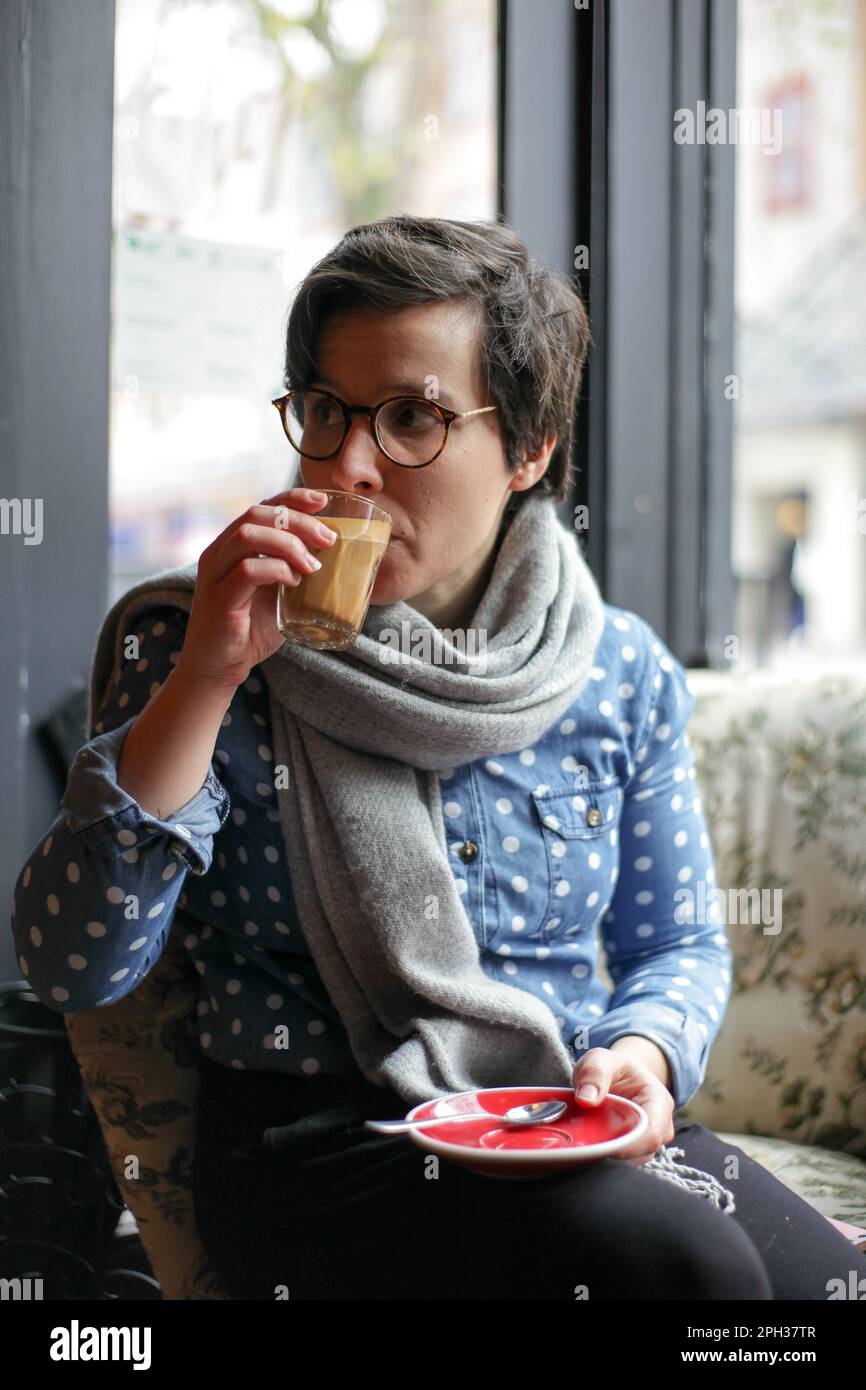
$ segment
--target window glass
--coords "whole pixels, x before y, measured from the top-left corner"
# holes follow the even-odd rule
[[[738,583],[736,631],[743,660],[750,665],[778,665],[792,662],[861,663],[866,652],[866,147],[866,8],[856,0],[739,0],[737,107],[761,113],[763,139],[737,148],[736,334],[733,564]]]
[[[282,392],[282,334],[293,289],[312,264],[352,225],[397,212],[470,219],[496,216],[496,0],[199,0],[117,0],[113,217],[111,448],[112,601],[147,573],[194,560],[221,529],[251,503],[291,485],[294,458],[269,399]]]

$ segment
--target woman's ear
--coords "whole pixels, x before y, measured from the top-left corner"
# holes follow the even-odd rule
[[[547,470],[553,452],[558,441],[555,433],[548,436],[543,445],[535,452],[524,451],[523,460],[518,469],[512,476],[509,483],[509,489],[516,491],[523,491],[535,485],[541,478]]]

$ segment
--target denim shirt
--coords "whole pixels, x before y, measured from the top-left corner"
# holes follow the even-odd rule
[[[701,1084],[731,989],[731,951],[715,907],[697,917],[687,895],[715,882],[712,848],[697,787],[687,725],[694,703],[683,669],[647,622],[632,612],[608,604],[589,681],[573,704],[532,747],[471,762],[439,774],[450,864],[478,943],[481,966],[490,977],[532,993],[547,1004],[576,1060],[590,1047],[607,1047],[626,1033],[653,1039],[669,1060],[676,1106],[686,1105]],[[139,660],[126,662],[107,693],[92,734],[73,762],[58,816],[31,852],[18,878],[12,905],[12,927],[21,971],[41,1001],[62,1013],[113,1004],[131,991],[159,960],[178,905],[185,911],[183,943],[199,975],[198,1044],[215,1061],[229,1067],[308,1074],[358,1071],[342,1023],[322,983],[296,914],[276,801],[267,688],[257,667],[237,691],[223,719],[208,776],[190,801],[162,819],[147,813],[116,781],[121,749],[135,718],[178,660],[188,619],[180,609],[168,608],[148,614],[138,627]],[[614,990],[598,974],[600,944]],[[288,1028],[289,1047],[275,1045],[276,1026]]]

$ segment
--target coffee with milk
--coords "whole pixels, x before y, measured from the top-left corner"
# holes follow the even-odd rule
[[[279,586],[277,622],[279,629],[287,636],[317,649],[340,650],[354,642],[362,628],[379,564],[388,546],[391,528],[390,522],[364,517],[319,516],[318,520],[336,532],[337,538],[332,545],[313,551],[322,563],[320,569],[303,577],[297,586]]]

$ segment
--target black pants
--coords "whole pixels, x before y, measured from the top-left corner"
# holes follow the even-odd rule
[[[193,1189],[197,1223],[205,1248],[232,1299],[418,1300],[555,1299],[626,1300],[826,1300],[828,1279],[866,1276],[866,1255],[853,1249],[826,1219],[743,1153],[698,1124],[679,1122],[674,1143],[685,1150],[684,1162],[713,1174],[735,1193],[736,1212],[727,1215],[703,1199],[618,1158],[606,1158],[564,1175],[522,1180],[482,1177],[442,1160],[431,1177],[431,1157],[404,1136],[377,1135],[361,1126],[365,1118],[401,1116],[407,1108],[395,1094],[358,1078],[276,1076],[222,1068],[203,1057]],[[724,1161],[733,1153],[739,1159],[739,1177],[725,1177]]]

